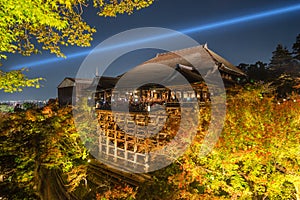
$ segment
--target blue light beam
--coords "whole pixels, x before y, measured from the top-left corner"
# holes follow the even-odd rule
[[[247,15],[238,17],[207,24],[202,25],[186,29],[180,30],[178,31],[185,34],[199,32],[231,25],[238,24],[243,22],[247,22],[274,16],[292,12],[300,10],[300,4],[295,4],[293,5],[268,11]],[[133,41],[121,43],[121,44],[112,45],[98,51],[97,52],[107,51],[112,50],[126,46],[128,46],[145,43],[146,42],[150,42],[156,40],[164,39],[169,37],[176,36],[173,34],[167,34],[163,35],[154,37],[150,37]],[[26,67],[34,67],[38,66],[58,62],[66,59],[54,57],[56,58],[44,59],[12,67],[10,68],[14,70],[19,69]],[[66,55],[68,59],[76,58],[79,57],[86,56],[92,51],[88,50],[84,51]]]

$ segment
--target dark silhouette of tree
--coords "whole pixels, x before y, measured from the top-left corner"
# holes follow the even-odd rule
[[[271,81],[272,81],[272,85],[275,86],[278,97],[285,98],[289,96],[295,90],[294,86],[296,85],[295,79],[300,76],[299,65],[299,61],[297,61],[297,50],[299,56],[300,44],[300,35],[298,35],[296,43],[293,45],[293,54],[292,53],[290,53],[286,47],[284,47],[280,44],[279,44],[274,52],[269,65]],[[293,55],[294,54],[295,55],[293,58]]]
[[[266,69],[267,64],[260,61],[256,62],[255,64],[251,64],[248,71],[249,77],[251,77],[253,80],[258,81],[266,81],[268,79],[268,75],[267,68]]]
[[[284,47],[280,44],[278,44],[275,51],[271,52],[273,53],[269,66],[271,77],[271,78],[276,79],[288,69],[292,63],[293,59],[292,55],[286,47]]]
[[[293,50],[294,59],[296,59],[300,61],[300,34],[299,34],[296,39],[296,42],[294,43],[292,48]]]
[[[276,89],[277,97],[282,98],[286,98],[294,91],[295,91],[294,87],[295,85],[295,81],[293,77],[289,74],[285,73],[282,73],[278,78],[274,80],[272,85],[276,87]]]
[[[251,82],[264,81],[264,82],[268,80],[268,74],[267,63],[264,63],[260,61],[258,61],[254,64],[247,64],[243,63],[239,64],[238,68],[239,68],[244,71],[247,75],[248,76],[248,80]]]
[[[249,64],[244,63],[240,63],[237,67],[243,71],[243,72],[247,73],[247,72],[249,65]]]
[[[285,65],[290,63],[291,62],[293,58],[291,54],[286,47],[284,47],[280,44],[278,44],[275,51],[271,52],[273,53],[273,55],[270,62],[270,67],[275,68],[281,67]]]

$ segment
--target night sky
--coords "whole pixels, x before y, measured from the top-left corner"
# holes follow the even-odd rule
[[[78,57],[70,57],[73,53],[87,52],[95,47],[104,40],[123,31],[135,28],[146,27],[162,27],[180,31],[213,23],[219,22],[223,22],[229,19],[237,19],[242,16],[252,15],[256,13],[261,13],[294,5],[300,5],[300,0],[262,0],[258,1],[248,0],[231,0],[223,1],[211,0],[207,1],[199,0],[157,0],[153,5],[148,8],[138,11],[129,16],[127,15],[120,15],[115,18],[104,18],[96,15],[97,10],[90,7],[86,9],[83,17],[87,23],[96,28],[97,32],[95,35],[90,48],[68,47],[61,50],[70,58],[64,59],[56,59],[55,55],[52,55],[47,52],[29,57],[25,57],[18,55],[9,55],[8,60],[4,62],[3,70],[17,69],[20,66],[29,66],[30,71],[26,74],[30,77],[42,77],[47,80],[42,82],[43,87],[39,89],[27,88],[21,93],[11,94],[0,92],[0,100],[46,100],[50,98],[56,98],[57,94],[57,85],[66,77],[75,77],[78,69],[86,55]],[[201,44],[208,43],[208,47],[235,65],[242,63],[254,63],[257,61],[262,61],[268,63],[277,44],[282,44],[291,50],[292,45],[295,41],[297,36],[300,32],[300,8],[293,11],[238,23],[212,28],[187,34]],[[120,57],[112,66],[108,71],[107,75],[115,76],[127,71],[131,68],[155,56],[158,51],[154,49],[148,49],[143,51],[139,50]],[[32,63],[38,63],[36,66]]]

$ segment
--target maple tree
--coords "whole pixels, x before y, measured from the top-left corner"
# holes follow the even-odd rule
[[[201,147],[201,139],[195,140],[194,144],[186,154],[181,159],[181,173],[174,175],[169,178],[170,182],[178,187],[181,192],[177,194],[186,197],[186,199],[210,199],[213,197],[219,199],[299,199],[300,163],[298,156],[300,139],[299,132],[300,119],[299,116],[300,106],[299,102],[289,101],[283,103],[279,105],[273,97],[263,97],[262,95],[265,91],[264,87],[259,89],[250,89],[228,97],[228,101],[227,114],[224,128],[219,141],[212,152],[207,157],[199,157],[197,153]]]
[[[64,197],[68,198],[80,183],[86,176],[87,151],[80,140],[79,135],[75,128],[70,108],[66,108],[58,109],[57,104],[50,104],[41,109],[33,109],[15,113],[6,114],[0,118],[0,136],[1,140],[0,147],[0,161],[2,180],[0,184],[0,196],[12,199],[36,198],[47,199],[56,199]]]
[[[89,134],[96,131],[91,129],[90,123],[75,128],[70,108],[58,108],[54,105],[49,105],[41,109],[8,114],[0,118],[1,140],[0,157],[1,175],[3,180],[0,184],[0,191],[2,196],[6,195],[10,198],[27,197],[37,198],[47,192],[47,198],[68,197],[75,195],[84,198],[113,199],[299,199],[300,175],[299,145],[300,141],[299,129],[300,125],[299,111],[300,107],[298,96],[291,97],[293,100],[278,104],[271,89],[267,86],[248,86],[244,89],[228,92],[227,103],[227,111],[224,129],[214,149],[206,157],[201,157],[199,153],[203,143],[203,139],[207,133],[210,116],[209,109],[202,108],[199,114],[201,118],[198,133],[191,146],[183,156],[177,159],[169,166],[151,173],[152,181],[142,184],[137,188],[123,184],[112,184],[96,171],[89,170],[88,153],[82,144],[93,142],[88,140],[92,136],[81,134],[79,139],[79,130]],[[94,116],[88,114],[79,117],[91,122]],[[55,189],[49,186],[54,185]]]
[[[14,0],[0,0],[0,59],[6,59],[8,53],[19,53],[25,56],[29,56],[45,50],[62,57],[66,56],[61,51],[61,46],[77,45],[83,47],[90,46],[93,34],[97,30],[89,26],[82,17],[85,8],[90,4],[99,9],[98,16],[113,17],[117,15],[126,13],[131,14],[134,10],[138,10],[150,6],[154,0],[114,0],[112,1],[100,0]],[[0,82],[0,88],[7,92],[21,91],[23,87],[38,87],[40,78],[30,79],[22,75],[22,70],[7,72],[1,71]]]
[[[39,81],[44,79],[42,78],[37,78],[31,79],[27,77],[26,76],[23,72],[26,69],[21,69],[23,70],[15,70],[8,72],[4,72],[0,70],[0,90],[2,90],[5,92],[11,92],[9,93],[16,92],[21,92],[23,87],[34,87],[39,88],[40,86]]]
[[[203,137],[206,133],[207,129],[204,124],[200,125],[200,131],[190,148],[185,154],[170,166],[152,174],[154,177],[154,183],[145,184],[139,188],[137,195],[138,199],[234,199],[300,199],[300,192],[299,188],[300,178],[299,144],[300,140],[299,132],[300,122],[299,114],[300,108],[299,99],[294,101],[288,101],[278,104],[272,93],[272,89],[265,85],[263,86],[248,86],[244,89],[231,92],[228,96],[227,112],[224,128],[218,142],[210,154],[204,157],[200,156],[199,152],[202,146]],[[209,116],[201,118],[209,118]]]

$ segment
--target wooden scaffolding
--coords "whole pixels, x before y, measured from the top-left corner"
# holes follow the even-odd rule
[[[159,110],[151,114],[138,112],[128,113],[105,110],[97,110],[98,120],[98,132],[99,138],[98,145],[98,157],[113,165],[117,165],[126,171],[134,171],[134,170],[147,172],[149,169],[149,161],[150,161],[149,152],[152,151],[158,150],[166,145],[176,134],[180,124],[181,116],[180,107],[167,107],[165,111]]]

